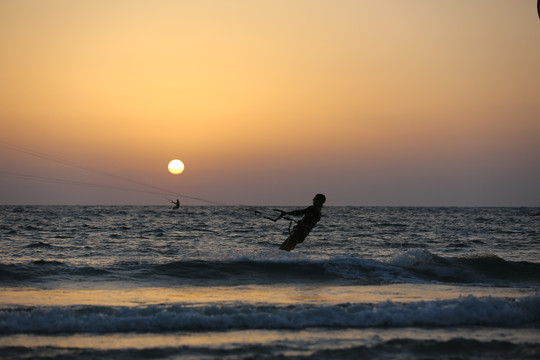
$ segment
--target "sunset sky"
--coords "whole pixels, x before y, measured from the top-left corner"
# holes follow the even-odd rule
[[[187,195],[229,205],[308,205],[316,192],[327,194],[327,205],[479,206],[540,206],[540,21],[535,0],[382,0],[264,0],[260,1],[72,0],[0,0],[0,204],[167,204],[167,197]],[[168,173],[167,162],[176,158],[183,161],[186,169],[180,176]],[[206,204],[193,199],[179,197],[183,204]],[[170,190],[170,196],[159,195],[157,188]],[[137,188],[149,193],[123,190]],[[76,181],[96,186],[79,186]]]

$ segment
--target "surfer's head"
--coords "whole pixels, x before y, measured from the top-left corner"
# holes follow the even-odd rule
[[[326,199],[325,195],[321,194],[317,194],[313,199],[314,206],[315,205],[320,207],[325,203]]]

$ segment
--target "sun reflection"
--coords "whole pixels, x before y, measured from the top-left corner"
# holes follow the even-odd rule
[[[12,303],[18,306],[62,306],[85,305],[118,306],[147,306],[168,303],[190,306],[212,304],[231,304],[240,303],[257,305],[270,303],[285,306],[299,303],[319,305],[332,305],[346,303],[374,303],[388,300],[402,303],[418,301],[444,300],[471,295],[479,297],[486,296],[519,297],[530,295],[530,290],[524,289],[502,289],[496,290],[479,287],[464,287],[445,285],[425,285],[415,284],[413,290],[410,284],[393,284],[384,286],[297,286],[293,285],[275,286],[254,285],[246,286],[211,286],[207,287],[187,286],[175,288],[148,287],[117,289],[52,289],[48,290],[32,288],[1,288],[0,291],[3,295],[0,305],[9,307]]]

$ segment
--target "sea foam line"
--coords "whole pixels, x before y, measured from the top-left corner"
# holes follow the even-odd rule
[[[0,334],[28,333],[42,333],[49,334],[72,333],[152,332],[189,330],[196,331],[235,329],[300,329],[314,327],[347,328],[426,326],[448,326],[471,325],[494,326],[516,326],[530,324],[538,325],[540,321],[540,295],[516,299],[468,296],[449,300],[407,303],[396,303],[389,301],[376,304],[347,304],[327,306],[300,305],[288,306],[240,304],[224,306],[217,305],[197,306],[188,306],[181,304],[134,307],[87,306],[19,308],[0,310]]]

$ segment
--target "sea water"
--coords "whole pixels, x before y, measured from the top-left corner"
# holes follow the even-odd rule
[[[188,206],[172,211],[167,207],[77,206],[1,206],[0,217],[0,358],[5,359],[85,359],[242,359],[246,358],[445,359],[535,359],[540,357],[540,217],[533,215],[537,209],[515,208],[469,208],[323,207],[323,217],[306,240],[291,252],[277,250],[288,234],[289,221],[264,219],[280,215],[271,208]]]

